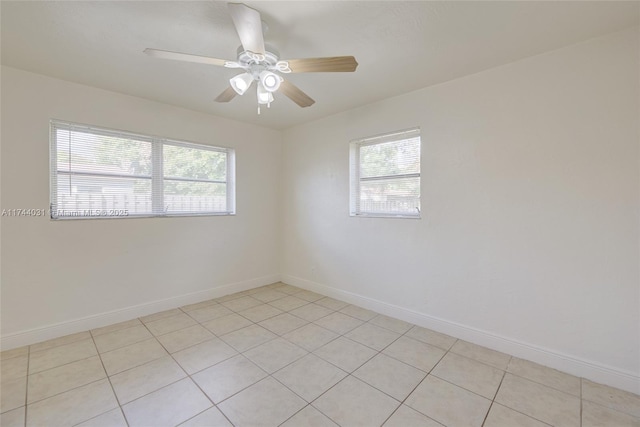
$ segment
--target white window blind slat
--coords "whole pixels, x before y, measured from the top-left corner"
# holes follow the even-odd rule
[[[235,196],[235,190],[228,176],[231,149],[201,145],[118,131],[52,120],[51,125],[51,215],[54,219],[143,216],[234,214],[234,203],[229,203]]]
[[[419,128],[351,141],[350,152],[350,174],[351,178],[350,193],[350,215],[355,216],[372,216],[405,217],[420,218],[420,151],[421,145]]]

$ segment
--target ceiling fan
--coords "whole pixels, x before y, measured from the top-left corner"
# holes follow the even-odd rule
[[[269,106],[274,99],[273,93],[279,91],[301,107],[311,106],[315,101],[295,85],[282,78],[281,73],[330,72],[354,72],[358,64],[353,56],[344,56],[280,60],[278,51],[264,44],[262,19],[259,12],[241,3],[228,3],[228,9],[241,42],[235,61],[148,48],[143,51],[153,57],[198,63],[242,69],[242,73],[237,75],[229,80],[230,86],[214,99],[218,102],[229,102],[237,95],[243,95],[255,80],[259,115],[261,105]]]

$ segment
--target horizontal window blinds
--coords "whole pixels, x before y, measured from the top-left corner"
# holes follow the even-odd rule
[[[420,213],[420,133],[418,128],[404,131],[352,141],[351,146],[351,214],[357,215],[419,217]]]
[[[175,214],[234,214],[234,193],[232,172],[233,150],[193,144],[119,131],[98,128],[57,121],[51,121],[51,218],[80,218],[146,216],[161,216]]]

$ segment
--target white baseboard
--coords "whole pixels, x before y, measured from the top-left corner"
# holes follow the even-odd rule
[[[82,318],[74,319],[54,324],[15,333],[0,336],[0,347],[3,351],[63,336],[129,320],[151,314],[170,309],[251,289],[280,281],[280,275],[269,275],[245,281],[228,284],[205,290],[154,301]]]
[[[631,372],[624,371],[594,362],[563,354],[559,352],[537,346],[461,324],[436,317],[346,291],[286,274],[281,276],[281,281],[287,284],[309,290],[393,317],[495,350],[499,351],[599,383],[604,384],[634,393],[640,394],[640,376]]]

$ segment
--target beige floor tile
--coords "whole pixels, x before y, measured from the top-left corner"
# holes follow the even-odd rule
[[[405,404],[435,420],[447,426],[454,427],[470,427],[481,426],[490,407],[491,401],[464,389],[429,375],[406,400]]]
[[[350,375],[313,402],[313,406],[341,426],[377,426],[382,424],[394,411],[401,403]]]
[[[292,315],[288,313],[284,313],[258,323],[263,327],[278,335],[283,335],[294,330],[299,328],[307,324],[308,322],[298,317]]]
[[[281,338],[278,338],[253,348],[243,354],[261,368],[270,374],[278,370],[304,356],[309,352],[286,340]]]
[[[441,427],[442,425],[422,414],[405,405],[401,405],[385,423],[383,427]]]
[[[305,290],[300,291],[302,292],[298,292],[294,294],[297,298],[303,299],[307,301],[312,302],[316,301],[325,297],[326,296],[311,291]]]
[[[312,354],[309,354],[290,365],[275,373],[273,376],[289,388],[308,402],[311,402],[345,377],[348,374],[329,363]]]
[[[91,333],[94,337],[108,333],[117,331],[129,328],[129,327],[138,326],[142,324],[139,319],[134,319],[126,321],[91,330]]]
[[[92,339],[85,339],[85,340],[63,345],[37,352],[30,352],[29,361],[29,374],[35,373],[76,361],[88,358],[97,354],[96,347]]]
[[[342,335],[350,331],[363,324],[363,321],[357,319],[339,312],[335,312],[318,320],[314,322],[314,323],[327,329]]]
[[[127,427],[127,424],[121,409],[117,408],[97,416],[82,423],[77,425],[77,427]]]
[[[230,333],[220,336],[220,338],[239,352],[243,352],[251,348],[266,342],[277,337],[276,335],[266,329],[256,324],[240,329]]]
[[[294,296],[289,296],[284,298],[273,301],[272,300],[269,304],[275,307],[284,311],[289,311],[300,307],[309,304],[309,302],[305,300],[298,298]]]
[[[2,382],[26,376],[27,374],[28,362],[29,360],[27,355],[23,355],[15,357],[9,358],[1,361],[0,366],[0,379]]]
[[[7,359],[16,357],[21,356],[28,356],[29,346],[22,346],[24,347],[20,347],[9,350],[5,350],[1,352],[0,353],[0,361],[3,361]]]
[[[484,427],[544,427],[549,425],[540,421],[496,403],[493,403],[485,421]]]
[[[214,300],[215,299],[209,299],[211,300],[207,300],[192,304],[190,304],[180,307],[181,310],[185,312],[189,312],[195,310],[211,306],[217,305],[219,303]]]
[[[446,352],[440,348],[403,336],[382,351],[383,353],[426,372],[429,372],[440,360]]]
[[[185,373],[175,361],[170,356],[166,356],[143,365],[133,368],[110,377],[111,382],[117,397],[121,405],[123,405],[145,395],[175,382],[185,377]]]
[[[333,313],[333,310],[311,303],[290,311],[290,313],[307,321],[312,322]]]
[[[339,310],[339,311],[345,314],[366,322],[377,316],[377,313],[354,305],[349,305]]]
[[[425,377],[426,373],[413,367],[383,354],[378,354],[355,371],[353,373],[354,376],[383,392],[400,401],[403,401]]]
[[[313,351],[328,343],[338,337],[338,334],[337,334],[314,324],[309,324],[284,335],[282,337],[303,348],[308,351]]]
[[[248,326],[252,325],[252,322],[245,318],[235,313],[229,315],[218,318],[202,323],[202,325],[212,332],[218,336],[226,334]]]
[[[383,350],[386,347],[398,338],[400,334],[388,330],[368,323],[366,323],[345,334],[346,337],[372,348],[379,351]]]
[[[197,324],[197,322],[187,314],[181,312],[173,316],[167,317],[146,323],[146,326],[153,335],[157,336],[180,330]]]
[[[157,337],[158,341],[162,344],[169,353],[173,353],[214,338],[215,336],[205,328],[197,323],[196,325],[189,327],[163,335]]]
[[[506,373],[495,400],[498,403],[508,407],[531,417],[553,425],[568,426],[580,426],[580,399],[576,397],[540,384]]]
[[[377,354],[370,348],[344,337],[340,337],[321,347],[314,352],[317,356],[333,364],[346,372],[352,372]]]
[[[378,315],[369,321],[369,323],[376,325],[400,334],[403,334],[413,327],[414,325],[404,321],[387,316],[383,315]]]
[[[180,427],[233,427],[232,425],[218,409],[214,407],[212,407],[199,414],[180,425]]]
[[[27,388],[27,376],[5,380],[3,379],[0,389],[0,411],[1,413],[21,407],[25,405],[26,392]]]
[[[90,339],[92,335],[87,331],[77,333],[68,335],[57,338],[34,344],[30,346],[30,351],[35,352],[45,350],[67,344],[83,340]]]
[[[493,400],[497,391],[503,376],[504,372],[490,366],[462,356],[452,353],[447,353],[431,372],[432,375],[466,389],[489,399]]]
[[[130,427],[140,426],[149,427],[174,426],[189,419],[212,406],[210,402],[200,390],[188,377],[175,383],[153,392],[123,406],[123,410]]]
[[[451,348],[452,352],[481,362],[505,371],[510,360],[511,356],[504,353],[498,352],[475,344],[460,340],[458,340]]]
[[[232,314],[233,312],[227,308],[221,305],[216,303],[215,305],[211,305],[206,307],[199,308],[188,312],[188,315],[197,321],[202,323],[203,322],[228,315]]]
[[[635,394],[583,379],[582,382],[582,399],[597,403],[603,406],[640,418],[640,395]]]
[[[237,312],[241,311],[246,310],[252,307],[263,304],[263,302],[249,296],[245,296],[240,298],[231,300],[232,301],[222,302],[221,304],[233,311]]]
[[[245,317],[254,322],[260,322],[264,320],[268,319],[283,313],[282,311],[268,304],[263,304],[256,306],[252,307],[246,310],[242,310],[237,313],[244,317]]]
[[[236,299],[238,299],[244,296],[241,292],[237,293],[230,294],[217,298],[213,299],[218,303],[221,303],[230,301]]]
[[[230,419],[233,424],[241,426],[277,426],[289,418],[305,406],[306,402],[272,378],[266,378],[239,393],[218,405],[219,409]]]
[[[299,427],[303,426],[308,427],[337,427],[339,426],[312,406],[308,405],[286,421],[279,427]]]
[[[302,289],[297,287],[286,284],[282,284],[281,286],[277,286],[273,287],[280,292],[286,293],[290,295],[300,292]]]
[[[172,355],[188,374],[193,374],[206,368],[212,366],[237,354],[235,350],[218,338],[212,339],[177,352]]]
[[[443,349],[448,350],[454,345],[457,339],[448,335],[444,334],[425,328],[417,326],[413,326],[405,335],[406,336],[423,342]]]
[[[264,291],[271,289],[270,285],[265,285],[263,286],[262,286],[250,289],[240,292],[238,293],[244,296],[251,295]]]
[[[28,390],[27,403],[29,404],[67,391],[77,387],[91,383],[106,377],[106,373],[98,356],[92,356],[92,357],[33,374],[28,377]]]
[[[144,325],[139,325],[93,337],[99,352],[102,353],[124,347],[153,337]]]
[[[348,303],[329,297],[325,297],[323,298],[315,301],[314,303],[330,309],[333,310],[339,310],[347,306],[349,304]]]
[[[175,308],[173,309],[172,309],[156,313],[146,316],[140,318],[140,319],[143,323],[147,323],[151,322],[168,317],[174,316],[182,313],[181,309]]]
[[[162,357],[168,354],[155,337],[147,340],[143,341],[123,347],[101,354],[101,358],[108,375],[112,375],[143,364]]]
[[[247,387],[257,382],[267,376],[265,372],[242,355],[239,355],[199,372],[192,376],[194,380],[211,399],[216,404]]]
[[[104,379],[68,391],[37,402],[28,406],[26,426],[53,426],[74,425],[92,418],[117,407],[117,402],[108,380]]]
[[[580,378],[528,361],[514,357],[512,357],[507,369],[507,371],[513,374],[530,380],[576,396],[580,396]]]
[[[16,409],[2,413],[0,416],[0,426],[5,427],[24,427],[25,423],[25,407],[21,407]]]
[[[583,401],[582,410],[582,427],[603,427],[607,426],[624,427],[640,427],[640,418],[635,417],[588,401]]]
[[[260,301],[265,303],[273,301],[279,299],[284,298],[288,296],[288,294],[271,289],[267,290],[261,291],[251,295],[254,298]]]

